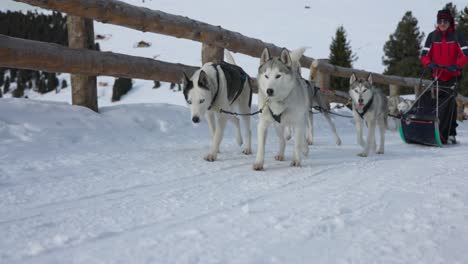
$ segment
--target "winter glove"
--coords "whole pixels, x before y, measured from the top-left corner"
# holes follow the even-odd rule
[[[454,73],[458,70],[459,70],[459,69],[458,65],[454,64],[447,66],[446,69],[451,72]]]
[[[439,66],[439,65],[435,63],[429,63],[427,67],[432,70],[434,70],[440,67]]]

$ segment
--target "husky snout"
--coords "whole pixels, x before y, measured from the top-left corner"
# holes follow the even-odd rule
[[[364,101],[363,98],[359,98],[358,101],[359,104],[363,104]]]
[[[274,92],[274,90],[270,88],[269,87],[266,91],[268,96],[273,96]]]
[[[197,116],[193,116],[192,118],[192,122],[195,123],[199,123],[200,122],[200,118]]]

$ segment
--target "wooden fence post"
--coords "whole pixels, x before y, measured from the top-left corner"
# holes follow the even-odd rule
[[[94,111],[98,112],[97,95],[97,89],[96,76],[76,75],[71,75],[72,97],[72,105],[78,105],[87,107]],[[68,35],[69,47],[73,48],[90,49],[94,49],[95,44],[94,41],[94,35],[93,20],[70,15],[68,15],[67,18]]]
[[[202,64],[204,64],[210,62],[216,63],[220,63],[223,61],[224,57],[224,50],[225,49],[214,46],[203,43],[202,48]]]
[[[318,87],[319,87],[325,91],[329,91],[330,89],[331,79],[331,75],[327,72],[326,72],[319,69],[318,70],[316,73],[316,79],[315,81]],[[317,66],[320,63],[327,63],[330,61],[327,59],[320,59],[316,62],[318,63]]]

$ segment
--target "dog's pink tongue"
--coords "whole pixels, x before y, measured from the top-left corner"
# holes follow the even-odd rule
[[[358,103],[358,107],[361,111],[364,107],[364,104],[360,103],[359,105]]]

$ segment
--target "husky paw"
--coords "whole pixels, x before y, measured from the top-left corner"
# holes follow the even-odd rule
[[[384,151],[382,150],[380,150],[375,153],[379,154],[384,154]]]
[[[307,144],[309,145],[313,145],[313,140],[311,139],[307,139]]]
[[[342,143],[341,139],[339,137],[336,141],[336,145],[340,146]]]
[[[362,157],[366,157],[369,155],[367,153],[361,152],[363,153],[359,153],[358,156]]]
[[[293,160],[290,164],[290,166],[295,167],[299,167],[302,165],[299,163],[302,163],[298,160]]]
[[[214,154],[208,154],[203,158],[207,161],[212,162],[216,160],[216,155]]]
[[[253,166],[253,170],[257,171],[261,171],[265,168],[263,168],[263,163],[255,163]]]
[[[252,154],[252,150],[249,148],[247,148],[243,150],[242,153],[246,155],[248,155]]]
[[[277,156],[276,154],[274,158],[276,159],[275,160],[279,161],[283,161],[284,160],[284,156],[279,154]]]

